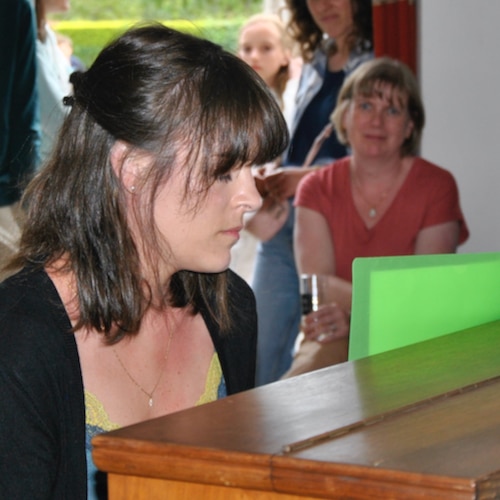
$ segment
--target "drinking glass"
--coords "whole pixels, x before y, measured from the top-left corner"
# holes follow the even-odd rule
[[[308,314],[312,311],[317,311],[319,307],[324,301],[326,280],[327,280],[327,276],[319,274],[300,274],[301,311],[303,316]]]

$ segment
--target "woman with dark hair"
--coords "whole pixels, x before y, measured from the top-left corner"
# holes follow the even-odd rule
[[[283,167],[272,173],[263,181],[262,194],[278,200],[287,200],[291,207],[298,181],[311,170],[302,168],[315,140],[327,126],[325,138],[320,147],[308,161],[317,168],[335,159],[345,156],[347,152],[346,147],[338,141],[334,131],[329,130],[329,118],[335,106],[338,93],[347,75],[363,62],[373,57],[372,51],[371,0],[287,0],[286,4],[290,12],[289,31],[299,46],[304,63],[296,98],[296,106],[291,131],[291,143],[282,161]],[[289,367],[292,360],[292,352],[300,321],[300,301],[297,272],[295,268],[292,239],[294,215],[293,208],[280,231],[270,240],[259,244],[252,287],[256,295],[258,312],[259,331],[257,365],[257,385],[276,381]]]
[[[310,174],[299,183],[296,199],[295,254],[299,272],[326,275],[325,293],[327,304],[306,316],[302,326],[304,338],[287,377],[347,360],[352,287],[352,265],[354,258],[419,254],[452,253],[468,238],[469,232],[460,206],[458,189],[451,173],[417,156],[425,119],[425,112],[417,82],[411,71],[404,63],[388,58],[377,58],[363,64],[348,77],[341,90],[332,118],[339,140],[351,148],[352,154]]]
[[[97,496],[90,440],[95,433],[139,422],[254,387],[256,336],[255,301],[249,286],[228,269],[231,248],[239,238],[244,214],[261,206],[250,166],[272,160],[285,149],[289,135],[279,107],[263,81],[242,60],[211,43],[155,24],[131,29],[103,50],[87,72],[73,74],[74,94],[64,100],[71,108],[50,160],[27,188],[28,218],[18,255],[11,265],[23,269],[0,285],[0,402],[0,497],[5,498],[87,498],[86,459],[89,477],[89,498]]]

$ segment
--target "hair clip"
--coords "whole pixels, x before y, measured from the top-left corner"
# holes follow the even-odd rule
[[[70,96],[65,96],[62,101],[63,103],[63,105],[71,107],[74,105],[75,101],[74,96]]]

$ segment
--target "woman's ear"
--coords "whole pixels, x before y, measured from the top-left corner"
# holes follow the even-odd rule
[[[140,178],[141,169],[144,163],[144,156],[131,151],[131,147],[123,141],[117,140],[111,148],[110,157],[111,165],[117,177],[121,182],[124,188],[131,193],[135,193],[137,189],[137,185]]]
[[[340,125],[342,130],[341,131],[347,140],[348,136],[348,132],[347,134],[349,122],[352,119],[351,114],[351,107],[350,103],[346,105],[345,105],[341,111],[341,116]]]
[[[405,135],[405,139],[409,139],[411,136],[414,130],[414,122],[411,120],[410,119],[406,125]]]

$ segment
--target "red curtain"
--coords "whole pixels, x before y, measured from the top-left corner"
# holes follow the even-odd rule
[[[376,56],[389,56],[404,62],[416,73],[417,69],[416,12],[415,0],[372,0],[373,8],[373,27],[374,49]]]

